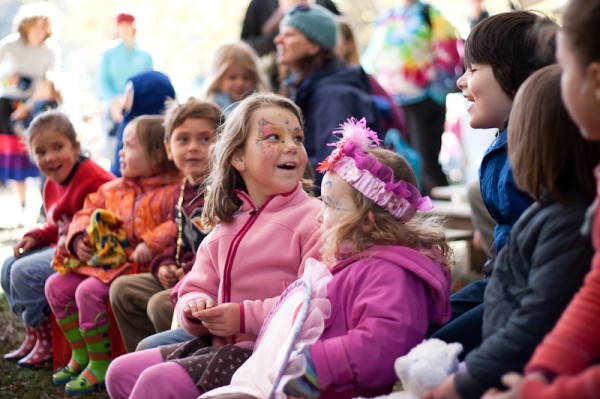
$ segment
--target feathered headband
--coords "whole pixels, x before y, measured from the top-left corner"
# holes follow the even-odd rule
[[[400,221],[409,221],[417,211],[426,211],[434,208],[430,198],[421,196],[417,188],[411,184],[402,180],[395,181],[393,170],[368,153],[369,148],[377,148],[380,141],[376,133],[367,127],[365,118],[358,121],[354,118],[350,118],[344,123],[340,125],[341,129],[332,132],[335,136],[342,135],[337,143],[328,144],[336,147],[331,154],[320,165],[316,170],[323,173],[332,170],[353,187],[387,211]]]

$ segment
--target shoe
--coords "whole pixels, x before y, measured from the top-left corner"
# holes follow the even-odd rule
[[[18,366],[29,368],[44,368],[51,365],[52,355],[51,324],[48,316],[39,327],[35,328],[37,339],[35,345],[29,354],[18,361]]]
[[[37,341],[37,337],[36,330],[32,327],[25,325],[25,339],[19,348],[11,352],[4,355],[4,359],[10,361],[17,361],[23,358],[29,354],[33,349]]]

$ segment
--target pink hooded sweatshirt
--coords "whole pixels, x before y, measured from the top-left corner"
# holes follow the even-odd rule
[[[323,206],[320,200],[307,196],[300,185],[290,193],[270,197],[259,209],[245,193],[238,193],[243,202],[242,208],[235,214],[233,222],[218,224],[202,242],[198,250],[193,268],[186,276],[179,289],[179,299],[175,309],[179,323],[187,332],[196,336],[207,334],[207,330],[198,320],[185,317],[183,311],[186,304],[200,298],[210,298],[220,303],[234,302],[240,304],[241,333],[226,342],[252,349],[265,317],[284,289],[302,274],[305,260],[309,258],[320,259],[320,226],[317,222],[317,216]],[[222,344],[223,339],[213,339],[213,345]]]
[[[451,311],[449,299],[450,289],[450,270],[439,263],[431,260],[415,250],[403,246],[373,246],[359,255],[336,265],[332,270],[333,278],[327,288],[327,297],[331,302],[331,317],[325,321],[325,328],[321,337],[311,348],[310,353],[316,369],[319,383],[325,391],[321,395],[321,399],[332,398],[340,399],[361,396],[369,397],[388,393],[397,378],[394,371],[394,363],[397,358],[405,354],[424,339],[430,321],[440,324],[448,321]]]

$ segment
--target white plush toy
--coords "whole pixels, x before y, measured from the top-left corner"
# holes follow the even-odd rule
[[[390,395],[378,397],[380,399],[386,398],[391,399],[419,399],[425,391],[436,387],[444,381],[447,376],[458,370],[458,356],[462,350],[462,345],[458,343],[447,344],[447,343],[438,339],[430,339],[424,341],[415,347],[407,354],[398,358],[395,363],[395,370],[397,375],[402,383],[403,391],[391,393]]]

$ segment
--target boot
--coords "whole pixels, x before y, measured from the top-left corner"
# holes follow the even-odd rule
[[[51,326],[50,318],[46,317],[40,327],[35,328],[37,337],[36,343],[34,347],[28,355],[18,361],[18,365],[22,367],[33,368],[41,368],[49,366],[52,358],[52,349]]]
[[[106,324],[88,331],[81,330],[81,334],[85,343],[88,352],[89,362],[87,366],[80,374],[70,381],[66,383],[65,390],[67,394],[71,396],[88,394],[100,388],[104,388],[105,382],[105,376],[111,360],[111,352],[110,337],[108,332],[110,326],[108,322]]]
[[[79,313],[74,313],[62,319],[56,320],[64,333],[71,348],[71,358],[66,366],[53,374],[52,380],[55,385],[64,385],[80,373],[88,364],[88,352],[79,328]]]
[[[4,359],[11,361],[17,361],[21,359],[30,353],[33,349],[37,340],[36,330],[32,327],[25,324],[25,339],[19,348],[11,352],[4,355]]]

